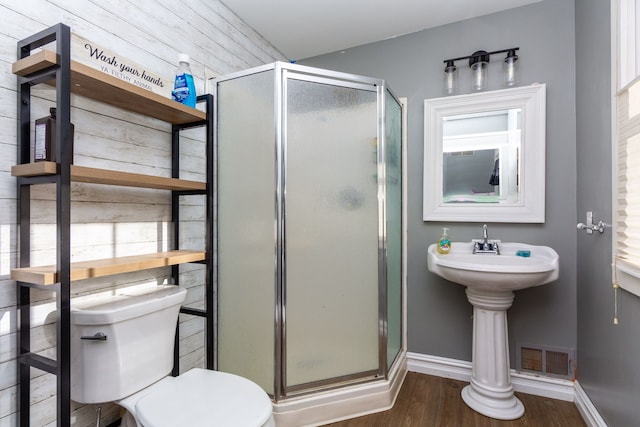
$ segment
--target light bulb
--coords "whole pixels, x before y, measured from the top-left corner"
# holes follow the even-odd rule
[[[509,50],[503,64],[504,82],[505,86],[514,86],[517,82],[517,65],[518,57],[513,49]]]
[[[477,51],[470,57],[469,62],[472,72],[472,86],[474,90],[479,91],[486,89],[487,85],[487,66],[489,62],[490,56],[487,51]]]
[[[458,86],[458,78],[457,67],[455,66],[453,61],[446,61],[445,74],[445,89],[447,94],[451,95],[457,92]]]

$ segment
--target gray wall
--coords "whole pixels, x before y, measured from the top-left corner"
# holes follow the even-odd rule
[[[640,417],[638,401],[640,372],[635,365],[640,357],[640,298],[623,291],[619,292],[619,326],[613,326],[613,294],[611,282],[612,235],[609,228],[604,234],[590,236],[578,232],[577,284],[578,320],[579,381],[609,426],[636,426]],[[611,103],[610,99],[611,75],[609,64],[610,40],[609,2],[598,0],[576,0],[577,116],[577,208],[581,220],[586,211],[593,211],[595,217],[610,223],[612,219],[611,198]],[[594,52],[598,59],[594,61]]]
[[[517,292],[513,307],[508,311],[512,366],[515,366],[515,343],[576,348],[576,165],[574,0],[548,0],[532,5],[436,28],[301,61],[302,64],[386,79],[396,95],[408,97],[408,235],[408,351],[471,361],[472,309],[466,298],[463,287],[441,279],[427,271],[426,251],[429,244],[438,241],[443,226],[451,227],[451,239],[465,241],[481,236],[481,223],[450,223],[422,222],[423,99],[442,96],[444,58],[468,55],[479,49],[496,50],[516,46],[520,47],[520,83],[524,85],[539,82],[547,83],[547,171],[546,222],[542,224],[489,224],[490,237],[552,246],[559,254],[561,262],[560,279],[552,284]],[[501,58],[495,55],[490,71],[489,89],[499,89],[501,84]],[[468,69],[460,69],[461,92],[470,92]]]

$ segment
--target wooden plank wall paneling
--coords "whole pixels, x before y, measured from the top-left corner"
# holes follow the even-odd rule
[[[214,75],[222,75],[286,58],[217,0],[161,0],[133,2],[128,0],[71,2],[64,0],[0,0],[0,16],[4,17],[0,31],[0,126],[0,427],[16,425],[16,285],[9,279],[9,270],[17,265],[16,185],[9,168],[16,163],[16,77],[9,71],[16,58],[16,42],[59,22],[69,25],[73,32],[161,74],[171,76],[175,71],[178,53],[189,53],[198,92],[204,92],[205,67]],[[75,183],[72,187],[73,258],[80,260],[165,250],[171,247],[170,192]],[[74,163],[79,165],[170,177],[170,125],[72,94],[72,120],[75,125]],[[43,186],[32,189],[32,259],[39,264],[54,263],[55,247],[52,186]],[[84,281],[72,286],[76,300],[103,297],[119,289],[131,287],[153,287],[170,279],[168,269],[156,269],[119,276]],[[51,292],[34,290],[32,345],[36,352],[53,355],[55,343],[54,303]],[[55,426],[55,377],[33,369],[32,374],[32,426]],[[181,372],[204,363],[202,319],[181,315]],[[181,248],[200,249],[204,243],[203,197],[186,199],[182,209]],[[181,152],[184,179],[202,180],[205,166],[202,130],[194,129],[183,133]],[[204,272],[201,265],[181,266],[181,282],[188,290],[187,302],[192,307],[204,306],[202,283]],[[33,89],[32,119],[46,116],[55,99],[55,90],[42,86]],[[73,426],[95,425],[96,406],[73,404]],[[119,407],[108,405],[103,407],[101,424],[105,426],[119,417]]]

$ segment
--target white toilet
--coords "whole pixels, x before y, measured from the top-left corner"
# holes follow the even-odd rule
[[[71,399],[81,403],[96,403],[115,402],[127,410],[121,425],[125,427],[172,427],[176,426],[274,427],[271,400],[261,387],[247,379],[227,373],[195,368],[177,377],[168,376],[172,369],[175,329],[180,307],[186,296],[186,290],[177,286],[160,286],[156,290],[143,294],[118,295],[98,302],[74,305],[71,310]]]

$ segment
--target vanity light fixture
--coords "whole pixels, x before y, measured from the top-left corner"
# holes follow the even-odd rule
[[[506,86],[513,86],[517,81],[516,76],[518,56],[515,54],[519,47],[512,48],[489,52],[483,50],[479,50],[468,56],[449,59],[444,60],[445,65],[445,87],[447,94],[454,94],[457,90],[457,78],[458,73],[455,65],[455,61],[468,59],[470,67],[472,71],[472,88],[477,91],[485,90],[487,86],[488,65],[490,61],[490,56],[494,54],[507,53],[503,66],[504,78],[504,82]]]

